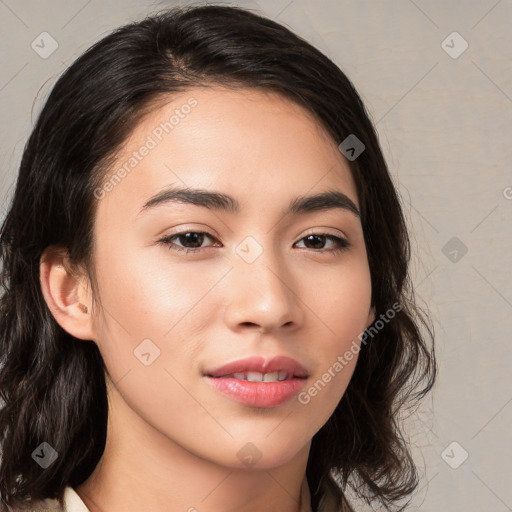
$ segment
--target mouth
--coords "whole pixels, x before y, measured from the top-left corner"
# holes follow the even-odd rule
[[[233,362],[203,373],[210,385],[222,394],[235,401],[254,407],[267,408],[276,407],[292,399],[302,388],[308,376],[306,369],[299,362],[285,356],[280,356],[269,359],[255,356]]]

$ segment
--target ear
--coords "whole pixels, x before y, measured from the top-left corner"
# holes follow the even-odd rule
[[[64,330],[76,338],[86,340],[96,340],[96,335],[93,327],[92,306],[92,298],[89,280],[83,275],[76,271],[74,266],[70,263],[67,251],[63,248],[51,246],[47,248],[41,256],[39,265],[41,289],[46,302],[55,319]]]

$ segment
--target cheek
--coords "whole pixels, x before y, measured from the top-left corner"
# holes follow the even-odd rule
[[[101,298],[104,308],[112,312],[112,316],[131,333],[135,333],[139,336],[162,336],[187,313],[193,303],[199,299],[204,287],[208,285],[208,279],[199,272],[186,270],[178,264],[170,265],[165,249],[156,247],[139,251],[128,251],[124,257],[119,259],[113,258],[107,250],[98,255],[98,268]]]
[[[310,291],[304,293],[308,294],[312,312],[317,316],[330,338],[328,346],[340,351],[355,338],[364,331],[368,322],[371,303],[371,281],[369,269],[365,259],[354,258],[350,265],[340,266],[331,272],[309,278],[307,287]]]
[[[99,264],[97,270],[103,312],[98,330],[100,349],[113,378],[122,376],[128,371],[141,366],[140,355],[150,352],[150,360],[154,359],[156,365],[164,365],[169,368],[190,368],[190,359],[199,349],[201,333],[214,318],[219,309],[213,302],[216,293],[209,293],[230,267],[207,269],[203,266],[171,262],[164,248],[160,249],[154,248],[152,258],[128,251],[126,257],[118,260],[112,257],[112,252],[105,251],[98,256]]]
[[[214,294],[207,294],[222,273],[218,270],[213,275],[202,272],[184,271],[166,261],[153,261],[149,264],[132,255],[117,263],[105,255],[98,271],[104,316],[100,333],[100,349],[111,378],[123,399],[138,416],[166,431],[178,434],[184,424],[190,437],[198,425],[212,424],[208,428],[215,428],[215,421],[191,398],[197,394],[196,362],[204,336],[200,335],[213,319],[208,312],[215,309],[211,303]],[[171,429],[170,418],[181,418],[175,423],[175,430]],[[190,414],[181,415],[185,407]]]
[[[318,319],[312,325],[312,334],[314,350],[313,355],[316,362],[312,382],[297,399],[300,403],[310,410],[316,424],[322,424],[327,421],[343,396],[354,372],[361,348],[360,336],[368,325],[371,300],[371,282],[369,270],[366,264],[361,264],[356,260],[356,264],[326,276],[320,282],[317,278],[316,283],[325,283],[321,293],[308,293],[310,309]],[[310,282],[316,282],[310,275]]]

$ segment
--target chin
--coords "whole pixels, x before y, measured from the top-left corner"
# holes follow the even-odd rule
[[[231,444],[232,448],[228,448],[223,455],[235,451],[235,457],[230,457],[222,462],[224,466],[236,469],[244,468],[261,470],[277,468],[287,463],[300,454],[300,452],[306,448],[309,454],[309,442],[306,447],[300,439],[292,440],[289,435],[285,444],[283,437],[275,432],[265,439],[266,432],[263,436],[254,436],[252,442],[250,437],[245,436],[245,441],[240,441],[234,440]],[[269,437],[273,437],[272,441]]]

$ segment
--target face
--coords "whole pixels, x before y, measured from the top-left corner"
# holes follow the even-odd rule
[[[371,283],[360,217],[346,205],[359,206],[356,189],[347,164],[336,144],[307,111],[277,94],[245,89],[200,88],[187,91],[154,111],[135,128],[101,189],[97,191],[94,256],[98,289],[94,317],[96,339],[117,394],[148,430],[200,457],[228,467],[242,467],[244,452],[253,450],[260,468],[269,468],[288,461],[304,447],[331,416],[344,393],[355,368],[357,351],[341,365],[340,358],[358,342],[358,336],[371,322]],[[296,373],[279,383],[243,381],[249,374],[224,379],[207,376],[221,366],[251,357],[262,363],[276,357],[292,358],[296,367],[269,367],[267,379],[285,378],[273,372]],[[328,192],[335,193],[327,198],[306,202],[303,198]],[[187,188],[189,195],[161,194]],[[226,197],[191,194],[193,189]],[[306,374],[298,378],[299,366]]]

